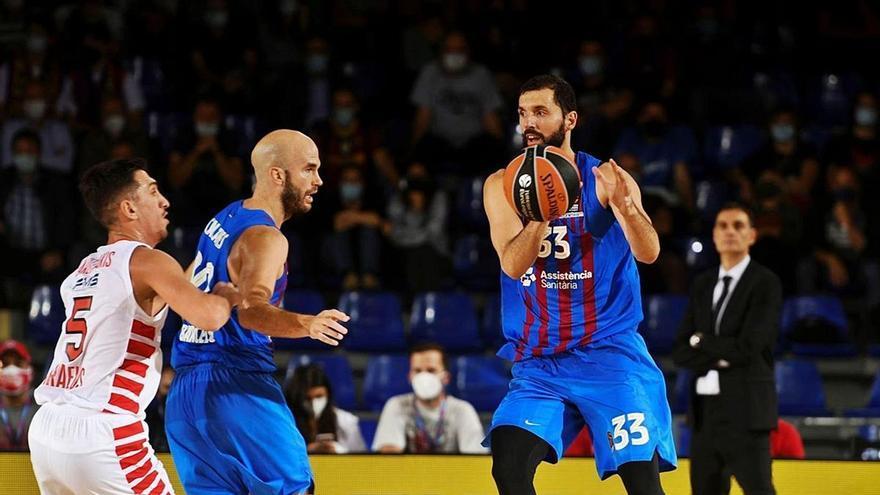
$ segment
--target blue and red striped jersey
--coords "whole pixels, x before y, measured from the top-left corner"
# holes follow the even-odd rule
[[[514,279],[501,272],[502,327],[507,342],[497,354],[501,357],[515,361],[535,356],[551,355],[584,345],[622,331],[635,330],[643,317],[640,292],[640,281],[635,261],[623,231],[610,209],[600,204],[595,191],[595,178],[591,169],[602,164],[596,157],[578,151],[576,161],[583,181],[580,198],[563,217],[550,222],[535,262],[520,279]]]
[[[175,368],[210,362],[245,371],[274,372],[276,368],[273,356],[273,347],[270,337],[241,325],[236,309],[223,327],[214,333],[199,328],[184,319],[179,333],[173,344],[171,364]],[[207,225],[199,239],[192,280],[195,285],[206,292],[210,291],[217,282],[231,282],[227,262],[232,247],[241,234],[250,227],[260,225],[275,227],[274,221],[265,211],[245,208],[242,201],[236,201],[217,214]],[[276,281],[270,303],[277,306],[281,305],[287,283],[287,268],[286,263],[281,275]]]

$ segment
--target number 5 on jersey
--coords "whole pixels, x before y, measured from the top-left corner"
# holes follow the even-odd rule
[[[544,238],[541,243],[538,255],[541,258],[546,258],[552,253],[556,259],[567,259],[570,255],[570,244],[566,238],[567,234],[567,226],[554,226],[546,228]],[[554,238],[553,242],[549,241],[551,236]]]
[[[79,357],[83,352],[88,329],[84,314],[90,310],[94,296],[75,297],[74,299],[70,317],[65,324],[65,333],[68,335],[80,335],[78,342],[68,342],[65,347],[65,351],[69,361],[73,361]]]

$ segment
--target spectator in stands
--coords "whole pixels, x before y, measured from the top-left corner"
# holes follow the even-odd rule
[[[786,192],[786,183],[784,178],[777,170],[767,170],[760,175],[754,188],[755,204],[755,227],[757,234],[757,240],[751,251],[752,256],[759,262],[766,266],[772,266],[782,282],[784,293],[791,294],[795,292],[796,270],[799,256],[806,254],[803,244],[803,219],[801,211],[790,201]]]
[[[23,114],[21,106],[25,99],[25,90],[28,82],[35,81],[40,82],[44,85],[47,95],[58,96],[61,92],[63,78],[60,66],[56,57],[50,55],[51,46],[50,35],[45,25],[39,22],[31,22],[28,27],[27,36],[23,49],[15,50],[8,54],[6,60],[0,62],[0,116],[19,115]],[[53,109],[56,102],[52,101]]]
[[[193,130],[180,135],[170,154],[167,178],[172,190],[171,202],[177,205],[176,211],[180,216],[174,219],[178,225],[201,228],[215,211],[221,209],[241,195],[245,184],[245,170],[241,159],[234,154],[236,147],[235,137],[226,132],[223,126],[223,117],[219,104],[212,99],[202,98],[196,104],[193,116]]]
[[[768,122],[769,141],[751,157],[746,160],[741,167],[741,172],[736,171],[742,198],[748,202],[756,199],[753,186],[764,171],[774,171],[784,179],[783,192],[804,215],[811,209],[812,201],[819,189],[820,166],[815,149],[800,139],[801,129],[795,112],[790,109],[780,109],[773,113]]]
[[[421,70],[411,94],[411,101],[416,107],[416,113],[413,123],[412,138],[416,151],[416,156],[432,165],[443,165],[444,172],[474,174],[497,163],[499,151],[504,150],[502,145],[503,129],[497,112],[502,107],[502,101],[492,76],[486,67],[471,60],[468,42],[461,32],[452,32],[446,35],[440,60],[430,63]]]
[[[301,104],[302,112],[305,116],[305,126],[309,127],[330,117],[331,109],[331,85],[330,46],[326,39],[319,37],[313,37],[306,42],[306,54],[304,60],[304,87],[300,97],[304,100]]]
[[[488,452],[481,444],[485,434],[478,415],[471,404],[446,393],[445,389],[450,380],[445,352],[437,343],[423,343],[410,349],[410,364],[409,379],[415,392],[392,397],[388,400],[382,410],[371,450],[382,453],[455,453],[482,454]]]
[[[75,149],[70,130],[66,123],[50,117],[49,110],[49,96],[43,83],[39,81],[33,80],[26,84],[24,91],[24,99],[22,105],[22,112],[23,118],[9,118],[2,127],[0,145],[2,152],[2,163],[8,165],[12,163],[12,144],[13,138],[20,129],[27,128],[37,132],[42,145],[40,159],[45,169],[66,174],[72,173]]]
[[[46,169],[40,158],[41,144],[39,135],[27,129],[22,129],[16,133],[12,141],[12,163],[0,171],[0,249],[4,250],[0,272],[3,279],[8,302],[19,305],[31,296],[29,289],[37,282],[59,281],[65,277],[65,255],[76,234],[74,207],[66,179],[56,172]]]
[[[779,417],[777,428],[770,433],[770,449],[772,458],[795,459],[802,459],[806,458],[802,437],[796,427],[791,423]]]
[[[823,216],[812,223],[811,245],[815,248],[813,256],[806,259],[799,268],[798,279],[800,293],[811,293],[823,290],[831,290],[844,295],[862,295],[864,290],[864,282],[860,268],[867,243],[865,229],[867,216],[860,206],[860,185],[855,171],[849,166],[833,166],[829,168],[827,177],[829,202],[821,209]]]
[[[665,104],[658,100],[650,100],[642,108],[637,119],[637,126],[625,129],[616,144],[614,154],[619,165],[629,172],[639,183],[644,195],[653,194],[661,196],[669,203],[689,210],[693,208],[693,190],[691,174],[689,168],[696,158],[696,142],[692,131],[684,126],[674,126],[670,124]]]
[[[689,281],[686,262],[680,251],[675,249],[676,244],[675,237],[681,233],[676,225],[676,211],[661,197],[653,195],[646,195],[643,200],[645,211],[652,220],[654,228],[658,235],[662,249],[656,261],[650,264],[638,264],[638,268],[643,290],[647,294],[686,294]]]
[[[169,389],[175,375],[174,370],[167,362],[163,367],[156,396],[145,411],[146,416],[145,420],[149,428],[149,438],[150,444],[156,451],[165,452],[169,452],[169,446],[165,431],[165,405]],[[170,357],[170,348],[166,355]]]
[[[334,263],[338,273],[343,274],[343,289],[349,290],[378,288],[381,256],[381,230],[384,222],[379,212],[380,206],[376,194],[372,193],[359,166],[351,164],[343,168],[338,185],[338,211],[334,214],[331,241]]]
[[[297,367],[285,388],[285,396],[296,421],[297,427],[305,439],[309,453],[338,454],[365,452],[367,449],[360,429],[358,416],[335,406],[330,381],[320,366],[313,364]]]
[[[33,401],[30,385],[32,381],[33,373],[30,354],[23,343],[13,340],[8,340],[0,344],[0,420],[3,424],[0,434],[0,451],[7,450],[28,451],[28,429],[34,414],[38,406]]]
[[[445,192],[437,187],[427,168],[422,163],[414,162],[409,166],[399,194],[395,195],[388,204],[387,220],[384,229],[391,243],[398,251],[400,261],[403,267],[407,287],[414,292],[437,290],[442,284],[449,271],[447,220],[448,212],[448,200]]]
[[[113,94],[104,98],[102,105],[100,127],[88,131],[83,138],[79,148],[78,167],[81,171],[94,164],[108,159],[117,143],[124,142],[130,146],[133,155],[145,158],[149,157],[149,142],[138,118],[128,113],[121,98]]]

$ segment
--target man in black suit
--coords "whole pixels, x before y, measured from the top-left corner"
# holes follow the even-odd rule
[[[713,231],[713,239],[721,261],[720,267],[706,272],[697,277],[692,285],[688,308],[679,330],[673,356],[677,365],[694,371],[689,421],[693,429],[690,476],[693,495],[718,495],[728,493],[731,473],[747,495],[776,494],[772,484],[769,433],[777,424],[777,398],[774,379],[773,346],[777,337],[782,301],[780,278],[765,267],[750,259],[749,250],[756,237],[750,211],[743,205],[727,204],[718,213]]]

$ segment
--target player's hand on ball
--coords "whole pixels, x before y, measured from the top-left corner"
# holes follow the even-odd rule
[[[312,318],[308,325],[308,333],[310,338],[321,341],[332,346],[337,346],[348,330],[339,323],[349,321],[350,317],[346,314],[335,309],[329,309],[321,312]]]
[[[611,158],[608,163],[612,166],[604,169],[601,167],[593,167],[592,170],[595,176],[603,185],[609,200],[610,204],[621,210],[625,209],[632,204],[631,193],[622,168]]]
[[[241,303],[242,297],[235,285],[225,282],[217,282],[212,289],[211,293],[224,298],[227,300],[231,307],[236,307]]]

